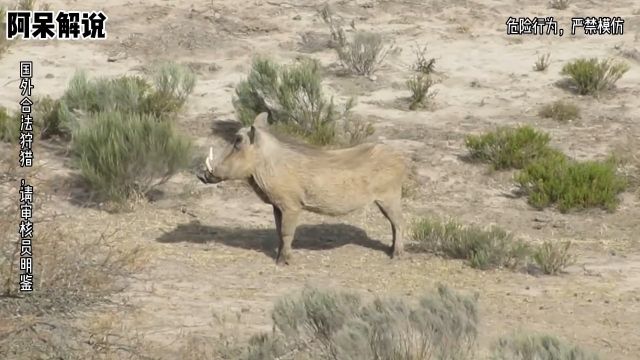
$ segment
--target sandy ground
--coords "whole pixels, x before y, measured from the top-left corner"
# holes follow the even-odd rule
[[[99,229],[118,228],[114,242],[141,243],[149,252],[149,263],[113,301],[134,306],[122,318],[123,326],[145,338],[165,358],[179,358],[182,334],[195,334],[215,338],[221,333],[248,335],[271,328],[269,312],[274,299],[308,284],[346,288],[371,294],[418,295],[442,282],[457,289],[480,292],[482,345],[489,345],[496,337],[520,328],[548,332],[599,352],[607,359],[640,359],[640,215],[638,196],[625,192],[617,213],[592,211],[564,215],[554,210],[535,211],[523,199],[512,197],[511,173],[489,173],[486,166],[464,163],[463,135],[492,129],[497,125],[528,123],[551,133],[554,146],[579,159],[601,159],[614,150],[639,156],[640,67],[633,51],[640,48],[640,2],[627,0],[613,2],[578,0],[566,11],[549,10],[544,1],[340,1],[333,7],[348,23],[353,19],[357,28],[381,32],[403,50],[388,58],[375,80],[335,75],[337,55],[326,47],[312,53],[299,44],[300,34],[307,31],[322,37],[329,32],[316,15],[314,1],[250,1],[240,5],[234,1],[50,1],[53,9],[101,9],[109,15],[108,40],[99,42],[20,42],[0,59],[0,105],[14,109],[20,96],[16,84],[19,60],[33,60],[35,65],[35,95],[60,96],[74,71],[81,68],[98,77],[134,72],[149,61],[164,58],[192,64],[198,71],[198,85],[178,123],[204,148],[211,140],[211,121],[234,118],[231,100],[234,84],[247,74],[251,57],[263,53],[285,62],[303,53],[316,57],[327,67],[327,88],[341,99],[356,94],[359,103],[353,112],[375,121],[376,137],[402,150],[416,162],[420,183],[418,195],[404,202],[407,219],[422,215],[453,216],[470,223],[498,225],[529,241],[573,240],[579,261],[562,276],[537,276],[507,271],[477,271],[460,262],[424,255],[409,255],[400,260],[390,260],[383,251],[390,238],[387,221],[372,207],[344,218],[329,218],[306,214],[294,245],[294,265],[276,268],[271,250],[276,241],[271,209],[239,184],[201,185],[192,174],[178,174],[163,188],[164,196],[127,214],[110,214],[76,200],[80,191],[71,187],[67,161],[42,145],[36,155],[57,189],[46,211],[59,214],[60,225],[86,232],[88,238]],[[556,86],[562,64],[579,56],[626,56],[632,68],[619,82],[615,95],[598,100],[576,96]],[[504,26],[508,16],[529,16],[556,16],[561,26],[569,27],[571,16],[624,16],[626,32],[621,36],[508,37]],[[441,77],[434,110],[411,112],[396,106],[408,93],[404,86],[414,55],[410,46],[427,43]],[[564,125],[536,116],[539,105],[558,99],[572,99],[584,113],[581,120]],[[531,67],[539,54],[551,53],[551,64],[547,72],[534,72]],[[90,322],[107,309],[85,311],[79,320]]]

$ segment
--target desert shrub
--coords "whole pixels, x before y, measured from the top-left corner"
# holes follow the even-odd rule
[[[514,168],[521,169],[536,158],[545,156],[552,151],[547,147],[551,137],[546,133],[540,132],[527,125],[515,127],[499,127],[497,130],[480,135],[468,135],[465,139],[465,144],[469,151],[471,159],[492,164],[493,168],[497,170]]]
[[[536,263],[545,274],[552,275],[557,274],[565,268],[573,263],[574,258],[570,251],[571,243],[572,242],[568,241],[561,243],[557,243],[546,241],[536,249],[533,254],[533,258]]]
[[[534,65],[534,70],[537,71],[545,71],[548,67],[550,63],[549,62],[550,54],[542,54],[544,55],[540,55]]]
[[[574,104],[570,102],[566,102],[561,100],[559,100],[552,103],[544,105],[540,110],[539,113],[540,116],[546,118],[551,118],[557,121],[563,122],[579,118],[580,114],[579,108]]]
[[[424,296],[416,306],[410,306],[406,301],[396,298],[377,298],[367,303],[354,293],[305,288],[300,296],[289,296],[278,301],[273,309],[274,332],[254,336],[244,359],[268,359],[285,358],[285,354],[296,353],[310,359],[389,360],[416,360],[428,358],[447,359],[473,359],[477,334],[477,297],[459,294],[441,285],[437,293]]]
[[[500,338],[495,345],[492,354],[492,360],[533,360],[542,359],[565,360],[599,360],[599,355],[589,352],[579,347],[564,342],[554,336],[543,334],[531,334],[520,332],[509,336]]]
[[[250,125],[258,114],[265,111],[269,113],[269,121],[275,125],[276,129],[299,137],[317,145],[330,145],[343,143],[354,144],[374,132],[372,126],[364,122],[359,122],[351,117],[350,110],[355,102],[351,98],[347,103],[344,111],[337,111],[333,99],[327,100],[324,95],[319,63],[315,60],[305,59],[291,65],[281,65],[264,58],[255,58],[249,76],[236,87],[233,103],[240,121],[245,125]]]
[[[556,153],[542,157],[528,164],[520,173],[516,175],[515,180],[528,196],[529,203],[536,208],[544,208],[555,203],[560,211],[566,212],[572,209],[582,209],[594,207],[600,207],[613,212],[619,202],[618,194],[626,189],[626,179],[617,173],[617,165],[613,158],[603,161],[591,161],[579,162],[569,158],[560,153]]]
[[[412,77],[408,80],[406,84],[411,93],[409,100],[410,100],[410,104],[409,109],[414,110],[425,107],[433,98],[437,93],[431,89],[435,82],[431,77],[431,76],[420,73]]]
[[[585,59],[587,58],[581,58],[566,64],[561,70],[561,74],[569,77],[571,81],[576,88],[578,93],[582,95],[597,95],[604,91],[611,89],[615,84],[629,69],[629,65],[623,62],[617,62],[612,59],[599,60],[596,58]]]
[[[10,113],[6,108],[0,106],[0,141],[5,142],[11,143],[15,143],[19,140],[20,130],[20,119],[19,114],[15,115]]]
[[[182,108],[188,95],[192,92],[195,85],[195,76],[190,68],[170,62],[155,65],[146,77],[129,75],[113,78],[102,77],[89,80],[86,73],[81,71],[77,72],[70,81],[66,90],[62,97],[55,101],[45,98],[45,103],[51,108],[51,112],[44,115],[44,122],[45,134],[69,136],[73,127],[77,125],[76,112],[87,113],[109,112],[116,111],[124,113],[151,114],[158,118],[170,118]]]
[[[549,4],[551,8],[559,10],[563,10],[567,9],[571,2],[571,0],[551,0]]]
[[[54,205],[48,194],[54,193],[49,183],[43,179],[41,167],[21,168],[17,165],[14,155],[0,152],[0,188],[10,196],[0,198],[0,299],[0,359],[37,359],[46,354],[46,358],[88,359],[93,352],[81,353],[82,341],[90,338],[65,320],[74,318],[73,312],[107,299],[109,295],[120,290],[124,279],[144,263],[145,255],[142,247],[127,242],[113,246],[114,229],[92,227],[88,230],[85,224],[69,224],[70,219],[62,220],[48,210]],[[36,197],[33,206],[34,221],[33,258],[34,292],[18,294],[20,245],[17,229],[20,219],[16,207],[20,178],[27,178],[35,190]],[[91,231],[96,236],[86,236],[86,231]]]
[[[117,203],[135,194],[143,195],[155,186],[165,181],[189,162],[191,145],[187,139],[175,133],[172,123],[168,121],[163,121],[150,114],[140,114],[117,111],[97,112],[83,121],[74,131],[72,145],[74,157],[83,177],[98,194]]]
[[[488,269],[498,267],[507,267],[514,268],[522,264],[527,258],[529,254],[529,247],[523,242],[516,239],[509,233],[504,230],[494,226],[487,229],[476,226],[464,226],[457,222],[452,220],[446,222],[425,218],[415,220],[411,227],[411,238],[417,242],[414,248],[420,251],[432,252],[453,258],[467,260],[472,267],[482,269]]]
[[[413,49],[416,57],[416,60],[412,66],[412,70],[419,73],[423,74],[428,75],[432,74],[435,70],[435,65],[436,59],[434,58],[427,59],[426,53],[427,51],[427,46],[425,45],[422,47],[417,46]]]
[[[372,75],[382,63],[393,46],[388,46],[382,36],[376,33],[357,31],[351,40],[345,42],[342,46],[336,47],[336,51],[340,61],[345,68],[358,75]]]

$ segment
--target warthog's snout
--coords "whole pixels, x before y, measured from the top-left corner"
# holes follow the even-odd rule
[[[213,149],[210,147],[209,153],[205,161],[206,170],[196,176],[202,183],[207,184],[213,184],[221,182],[223,179],[216,177],[213,173],[213,168],[211,164],[213,157]]]

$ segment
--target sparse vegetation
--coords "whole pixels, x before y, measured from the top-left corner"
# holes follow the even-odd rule
[[[549,66],[549,64],[550,54],[542,54],[544,55],[540,55],[535,63],[534,68],[535,71],[546,71]]]
[[[616,170],[617,166],[613,158],[605,161],[591,161],[579,162],[571,159],[558,152],[546,155],[527,165],[516,177],[516,181],[528,195],[529,203],[536,208],[543,208],[556,203],[559,211],[566,212],[572,209],[582,209],[594,207],[599,207],[612,211],[616,208],[619,202],[618,194],[626,189],[626,179],[618,175]]]
[[[557,121],[564,122],[576,119],[580,117],[580,111],[578,107],[573,103],[559,100],[552,103],[544,105],[540,110],[539,113],[540,116],[546,118],[551,118]]]
[[[542,334],[532,334],[520,332],[509,336],[501,338],[494,346],[492,357],[493,360],[528,360],[543,359],[566,360],[599,360],[599,355],[586,351],[577,346],[570,345],[553,336]]]
[[[321,18],[329,28],[331,36],[331,42],[330,47],[336,50],[339,60],[346,69],[358,75],[368,76],[373,74],[377,70],[388,54],[395,47],[392,45],[387,45],[384,39],[380,34],[376,33],[361,31],[356,31],[351,40],[349,40],[341,24],[335,19],[335,15],[329,5],[327,3],[318,11]]]
[[[534,251],[533,258],[536,263],[545,274],[554,275],[560,272],[568,266],[572,264],[574,260],[574,258],[570,251],[571,243],[569,240],[561,243],[557,243],[546,241]]]
[[[331,37],[330,47],[336,49],[345,46],[347,42],[347,38],[341,24],[335,19],[335,14],[327,2],[320,9],[318,13],[320,17],[329,28]]]
[[[273,311],[274,331],[253,336],[245,354],[244,359],[276,359],[293,353],[315,359],[344,359],[419,360],[427,358],[450,359],[472,359],[475,352],[478,316],[477,311],[477,297],[459,294],[441,285],[437,293],[423,297],[417,306],[411,306],[401,299],[389,298],[377,298],[367,303],[358,295],[354,293],[305,288],[300,296],[282,298],[275,306]]]
[[[77,164],[84,178],[99,195],[116,202],[121,202],[135,195],[144,195],[151,189],[167,180],[184,166],[188,166],[191,146],[187,139],[175,133],[171,122],[159,119],[154,115],[111,110],[96,113],[82,122],[73,133],[72,151]]]
[[[427,47],[425,44],[423,47],[415,46],[414,51],[416,56],[416,60],[412,66],[412,70],[419,73],[427,75],[431,74],[435,71],[435,67],[436,59],[434,58],[427,59],[426,53],[427,51]]]
[[[349,70],[358,75],[370,76],[374,73],[382,63],[388,54],[393,48],[393,44],[388,46],[382,36],[377,33],[359,31],[354,34],[353,38],[342,46],[336,48],[337,53],[340,60],[344,67]]]
[[[407,80],[406,85],[411,92],[409,109],[414,110],[428,106],[429,102],[434,98],[437,92],[431,89],[435,82],[431,77],[431,76],[420,73]]]
[[[411,227],[411,238],[418,242],[416,249],[420,251],[432,252],[452,258],[467,260],[472,267],[482,269],[488,269],[498,267],[505,267],[514,268],[523,264],[529,254],[529,247],[523,242],[516,239],[509,233],[495,226],[487,229],[476,226],[464,226],[453,220],[443,222],[433,219],[423,218],[415,221]]]
[[[84,358],[72,343],[80,331],[61,320],[57,315],[71,313],[75,310],[105,299],[107,295],[120,289],[120,280],[144,263],[144,253],[139,246],[124,243],[113,246],[112,241],[117,230],[96,228],[88,229],[82,223],[75,229],[59,224],[56,215],[49,216],[45,209],[50,207],[51,199],[46,195],[53,193],[48,183],[42,179],[41,167],[23,168],[15,165],[14,155],[1,153],[0,187],[8,193],[18,195],[19,178],[27,178],[36,191],[36,200],[33,204],[34,220],[39,226],[34,227],[33,248],[33,273],[35,291],[29,294],[18,294],[20,241],[17,229],[20,220],[13,201],[2,202],[0,213],[0,301],[0,358],[33,359],[45,354],[62,358]],[[87,230],[95,236],[85,236]],[[63,334],[73,335],[66,339]]]
[[[600,60],[596,58],[581,58],[566,64],[562,69],[561,74],[568,77],[576,88],[577,92],[582,95],[592,95],[596,96],[603,92],[611,89],[615,84],[629,69],[629,65],[623,62],[619,62],[612,59],[608,59]]]
[[[548,148],[548,144],[550,140],[550,136],[546,133],[540,132],[528,125],[513,127],[499,127],[496,131],[490,132],[480,135],[468,135],[465,139],[465,144],[470,153],[470,158],[477,161],[489,163],[497,170],[508,169],[520,169],[524,167],[532,161],[553,151]]]
[[[558,10],[564,10],[568,8],[571,2],[571,0],[551,0],[549,4],[551,8]]]
[[[348,99],[344,111],[337,111],[333,99],[327,100],[324,95],[319,63],[312,59],[303,59],[293,65],[279,65],[266,58],[255,58],[249,76],[236,87],[233,104],[240,121],[246,125],[251,124],[257,114],[265,111],[269,113],[269,120],[275,125],[276,129],[299,137],[313,144],[320,145],[355,144],[373,133],[373,127],[367,122],[359,121],[351,117],[350,110],[354,104],[354,99]]]

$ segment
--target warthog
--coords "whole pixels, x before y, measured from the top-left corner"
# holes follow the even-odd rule
[[[205,161],[207,170],[198,178],[205,183],[216,183],[227,180],[247,180],[259,197],[266,203],[272,205],[276,228],[279,236],[279,246],[276,264],[290,264],[292,244],[300,213],[304,210],[319,214],[334,216],[348,214],[374,202],[391,224],[393,241],[390,250],[390,255],[395,258],[403,253],[401,190],[406,173],[406,165],[403,158],[386,145],[367,143],[345,149],[325,150],[294,143],[273,135],[268,128],[268,114],[264,111],[255,118],[253,126],[241,128],[236,134],[233,146],[226,152],[214,155],[213,147],[209,149],[209,155]]]

